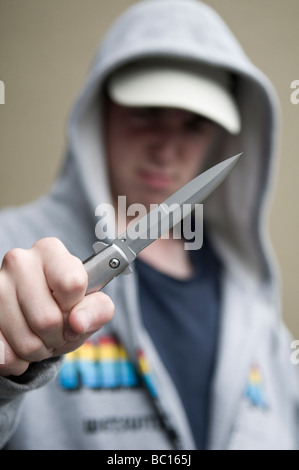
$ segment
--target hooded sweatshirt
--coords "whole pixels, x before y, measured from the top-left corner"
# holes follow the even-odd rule
[[[267,215],[276,163],[278,144],[279,109],[275,93],[268,79],[252,64],[227,26],[211,8],[196,0],[146,0],[134,5],[119,18],[109,31],[96,54],[81,93],[71,113],[68,125],[68,148],[61,172],[48,194],[31,204],[2,211],[0,215],[0,244],[2,257],[9,249],[16,247],[28,248],[41,237],[57,236],[71,253],[83,260],[92,254],[92,244],[95,240],[96,208],[99,204],[112,202],[101,128],[100,102],[104,81],[112,71],[131,61],[156,57],[191,61],[225,69],[234,76],[236,98],[242,119],[242,131],[235,137],[222,130],[208,160],[208,166],[243,151],[244,155],[230,175],[204,204],[204,226],[208,227],[210,240],[222,265],[222,304],[216,363],[211,389],[207,449],[293,449],[297,447],[297,426],[298,388],[296,372],[290,360],[290,336],[281,319],[279,274],[267,233]],[[185,411],[174,383],[143,323],[138,300],[138,280],[134,266],[132,275],[116,277],[105,289],[115,303],[116,310],[112,321],[78,350],[62,358],[35,363],[19,378],[0,379],[0,446],[10,449],[195,449],[195,443]]]

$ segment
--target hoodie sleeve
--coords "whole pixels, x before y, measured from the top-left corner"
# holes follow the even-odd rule
[[[43,361],[39,363],[32,363],[26,372],[21,377],[7,378],[0,377],[0,449],[4,447],[15,431],[18,425],[21,413],[23,398],[25,393],[36,389],[44,385],[53,379],[56,375],[62,363],[62,358],[56,358]]]

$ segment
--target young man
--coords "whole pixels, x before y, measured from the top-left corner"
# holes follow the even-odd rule
[[[191,0],[152,0],[139,3],[123,15],[111,29],[102,45],[70,119],[68,152],[63,172],[48,195],[30,206],[2,212],[0,219],[1,246],[4,258],[0,276],[0,338],[5,350],[4,364],[0,365],[0,446],[10,449],[191,449],[296,448],[298,392],[295,374],[290,363],[288,334],[280,321],[277,272],[266,238],[264,218],[276,141],[276,101],[272,88],[264,76],[253,67],[230,32],[217,15],[202,3]],[[182,238],[159,239],[141,253],[130,276],[118,276],[102,292],[85,296],[87,277],[81,261],[91,254],[99,204],[113,203],[117,213],[118,196],[126,196],[125,218],[118,217],[120,232],[131,219],[127,211],[136,202],[149,209],[150,204],[161,202],[204,169],[241,151],[245,155],[227,179],[204,204],[204,245],[199,251],[186,251]]]

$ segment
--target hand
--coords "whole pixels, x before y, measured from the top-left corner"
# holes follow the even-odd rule
[[[37,362],[75,350],[84,343],[89,336],[100,328],[112,318],[114,309],[113,303],[108,296],[101,292],[95,293],[85,296],[87,285],[87,275],[81,260],[71,255],[60,241],[54,238],[46,238],[37,242],[30,250],[14,249],[5,254],[0,272],[0,340],[4,345],[4,364],[0,364],[0,376],[6,377],[11,375],[18,376],[24,373],[31,362]]]

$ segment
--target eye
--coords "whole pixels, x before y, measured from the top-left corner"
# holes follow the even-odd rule
[[[187,121],[185,125],[185,129],[190,132],[194,133],[198,133],[200,134],[204,133],[209,130],[211,126],[211,122],[207,119],[204,118],[200,116],[196,116]]]

